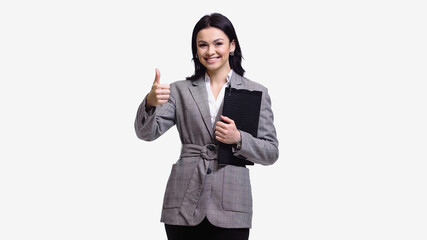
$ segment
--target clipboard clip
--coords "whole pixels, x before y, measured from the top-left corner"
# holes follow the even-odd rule
[[[231,89],[232,91],[231,85],[231,81],[229,81],[228,86],[229,87],[227,87],[229,92],[228,94],[230,97],[231,93]]]

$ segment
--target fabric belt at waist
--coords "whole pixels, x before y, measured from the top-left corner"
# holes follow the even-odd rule
[[[198,157],[197,163],[193,173],[188,184],[185,194],[180,207],[180,213],[190,224],[194,216],[195,211],[199,202],[207,173],[208,166],[211,164],[210,160],[216,160],[218,155],[218,146],[213,144],[203,145],[188,144],[184,144],[183,143],[180,158],[193,157]]]
[[[187,144],[182,144],[181,152],[180,156],[181,158],[190,157],[196,157],[200,156],[202,159],[209,160],[216,160],[218,156],[218,146],[214,144],[203,145]]]

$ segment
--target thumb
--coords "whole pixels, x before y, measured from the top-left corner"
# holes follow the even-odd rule
[[[155,75],[155,79],[153,83],[154,84],[159,84],[160,82],[160,73],[159,69],[156,68],[155,70],[156,74]]]

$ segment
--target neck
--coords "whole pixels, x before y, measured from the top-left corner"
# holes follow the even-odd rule
[[[228,74],[231,70],[231,68],[226,68],[215,71],[207,71],[207,75],[208,74],[211,81],[211,83],[225,83]]]

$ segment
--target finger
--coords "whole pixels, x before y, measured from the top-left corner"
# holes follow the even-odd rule
[[[167,97],[169,98],[170,95],[166,93],[163,94],[161,93],[157,94],[156,93],[156,97],[164,97],[162,98]]]
[[[221,117],[220,115],[221,119],[227,123],[231,123],[235,122],[231,119],[225,116],[221,115]]]
[[[159,84],[160,82],[160,73],[159,69],[156,68],[155,71],[155,79],[153,83],[154,84]]]
[[[216,136],[215,138],[219,141],[223,143],[225,143],[225,139],[221,138],[223,137]]]
[[[168,95],[170,94],[170,90],[166,89],[156,89],[155,91],[156,95]]]
[[[224,139],[224,135],[220,134],[216,134],[215,136],[218,140],[218,137],[220,139]]]
[[[169,99],[169,95],[160,95],[156,96],[158,100],[168,100]]]
[[[219,128],[223,129],[227,127],[227,124],[223,122],[219,121],[216,123],[216,127]]]
[[[219,138],[226,139],[227,137],[227,132],[221,132],[217,131],[215,135],[221,137]]]
[[[225,133],[225,131],[224,130],[220,128],[216,128],[215,130],[215,134],[218,135],[224,135]]]
[[[156,88],[165,89],[170,89],[170,85],[168,84],[156,84]]]
[[[223,129],[229,129],[231,127],[231,123],[224,122],[222,121],[218,121],[217,124],[217,126]]]
[[[217,130],[216,128],[216,133],[217,133],[223,137],[225,137],[231,133],[232,132],[228,129],[224,128],[218,128]]]

